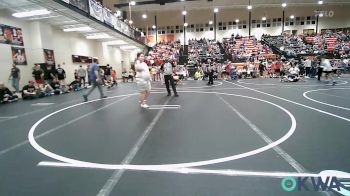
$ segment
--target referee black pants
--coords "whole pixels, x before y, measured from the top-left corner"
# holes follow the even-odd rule
[[[170,87],[171,84],[174,94],[176,95],[177,93],[173,77],[172,75],[164,75],[164,79],[166,87],[168,94],[171,94]]]

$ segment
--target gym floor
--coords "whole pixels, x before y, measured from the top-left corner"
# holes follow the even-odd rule
[[[320,82],[314,79],[296,83],[282,83],[277,79],[248,79],[236,81],[215,81],[213,86],[207,86],[205,81],[186,81],[178,85],[179,97],[167,97],[165,87],[158,82],[152,84],[152,92],[148,102],[154,109],[141,109],[138,103],[137,87],[135,83],[122,83],[106,92],[108,99],[96,100],[99,96],[97,90],[89,97],[91,101],[83,104],[81,95],[84,91],[34,100],[24,101],[0,106],[0,195],[70,196],[111,195],[149,195],[153,196],[178,195],[204,196],[219,195],[267,195],[339,195],[336,191],[328,192],[284,191],[281,187],[281,179],[288,176],[314,174],[327,170],[350,171],[349,143],[350,133],[350,76],[343,76],[334,87],[325,82]]]

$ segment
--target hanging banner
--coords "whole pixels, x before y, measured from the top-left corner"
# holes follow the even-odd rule
[[[104,22],[108,25],[113,27],[114,25],[113,21],[115,16],[113,15],[111,11],[110,12],[107,8],[103,8],[103,14]]]
[[[43,50],[44,54],[45,63],[50,66],[55,65],[55,61],[54,52],[53,50],[45,49]]]
[[[70,1],[68,2],[72,5],[83,11],[87,13],[88,11],[88,0],[69,0]],[[62,0],[66,2],[67,1],[69,1],[67,0]]]
[[[8,44],[20,46],[24,46],[23,40],[22,29],[20,28],[0,24],[0,43],[4,44]]]
[[[93,0],[89,0],[90,14],[90,15],[98,20],[101,20],[99,21],[104,22],[103,15],[103,10],[102,5],[101,5],[97,2]]]
[[[13,63],[17,65],[27,65],[27,61],[26,57],[25,50],[24,48],[15,47],[11,47],[12,51],[12,55]]]

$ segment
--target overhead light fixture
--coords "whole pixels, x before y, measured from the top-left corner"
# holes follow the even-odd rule
[[[323,0],[319,0],[318,3],[320,5],[324,4],[323,3]]]
[[[213,23],[213,21],[209,21],[209,25],[212,25]]]
[[[252,5],[248,5],[247,8],[249,10],[253,9],[252,8]]]
[[[131,20],[130,19],[129,24],[133,24],[133,21]]]
[[[130,5],[135,6],[136,4],[136,2],[134,1],[130,1]]]
[[[282,7],[286,7],[287,5],[287,3],[282,3]]]
[[[239,23],[239,19],[236,19],[235,22],[238,23]]]
[[[320,12],[319,17],[323,17],[324,16],[322,12],[321,14]]]
[[[262,17],[262,20],[265,21],[266,21],[267,18],[266,17]]]
[[[291,14],[290,19],[294,19],[295,17],[296,16],[292,15]]]
[[[188,23],[184,23],[184,27],[187,27],[188,25]]]
[[[152,25],[152,29],[156,29],[156,26],[154,25]]]
[[[20,12],[12,14],[12,16],[19,18],[29,17],[33,16],[46,15],[51,13],[51,12],[45,9],[41,9],[43,10],[37,10],[24,12]]]
[[[104,42],[105,44],[110,45],[123,45],[128,44],[128,43],[122,40],[114,40],[112,41]]]
[[[142,16],[143,19],[146,19],[147,17],[146,13],[145,15],[144,13]]]
[[[124,46],[120,46],[120,49],[124,50],[133,49],[137,49],[137,47],[133,45],[128,45]]]
[[[68,28],[64,28],[63,31],[66,32],[73,32],[86,31],[90,31],[93,29],[87,26],[82,26],[84,27],[78,27]]]
[[[87,39],[104,39],[111,38],[111,36],[105,33],[99,33],[95,34],[91,34],[86,36]]]
[[[182,15],[187,15],[187,11],[185,10],[183,10],[182,13]]]
[[[217,13],[219,12],[219,9],[218,8],[214,8],[214,12]]]

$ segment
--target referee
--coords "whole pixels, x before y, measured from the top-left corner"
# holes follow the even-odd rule
[[[166,58],[163,66],[164,72],[164,79],[166,86],[166,87],[168,94],[167,96],[171,96],[171,92],[170,90],[169,83],[171,84],[174,94],[175,97],[179,97],[178,96],[175,85],[173,77],[173,71],[174,65],[169,62],[169,59]]]

